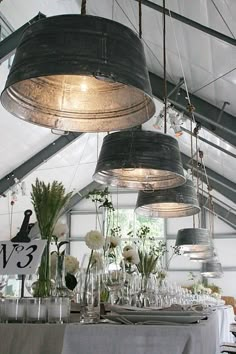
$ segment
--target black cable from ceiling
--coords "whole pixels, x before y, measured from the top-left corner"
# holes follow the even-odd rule
[[[218,13],[226,26],[229,31],[234,39],[235,39],[235,37],[228,24],[222,14],[217,6],[214,1],[215,0],[211,0],[212,3]]]
[[[224,77],[235,70],[236,70],[236,67],[232,69],[223,74],[207,83],[208,84],[205,84],[201,87],[191,92],[191,94],[194,94],[199,91],[215,82],[220,79]]]

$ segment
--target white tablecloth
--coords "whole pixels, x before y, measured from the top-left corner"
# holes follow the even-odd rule
[[[70,324],[66,326],[64,337],[62,354],[214,354],[219,353],[219,334],[216,312],[211,315],[209,319],[199,324],[187,325],[106,325],[102,324],[96,325],[92,325]]]
[[[235,337],[231,334],[230,329],[230,324],[235,322],[234,317],[235,319],[234,311],[232,306],[227,306],[223,307],[220,307],[216,309],[218,319],[219,327],[220,344],[222,344],[224,342],[235,342]]]

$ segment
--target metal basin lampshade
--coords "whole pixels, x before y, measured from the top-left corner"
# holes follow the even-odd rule
[[[203,252],[210,248],[210,240],[209,233],[207,229],[199,228],[188,228],[184,229],[178,230],[175,246],[179,247],[182,251],[187,252]]]
[[[136,130],[132,131],[126,131],[118,132],[107,135],[104,139],[94,175],[94,180],[100,183],[115,186],[138,189],[143,189],[152,190],[156,188],[161,189],[171,188],[175,186],[183,184],[185,180],[178,143],[176,139],[165,134],[148,131]]]
[[[30,25],[26,30],[17,49],[13,63],[1,99],[3,106],[12,114],[22,119],[42,126],[69,131],[81,131],[86,132],[119,130],[139,125],[151,118],[155,112],[155,106],[152,98],[151,89],[142,42],[133,31],[119,23],[107,19],[92,16],[72,15],[63,15],[43,19]]]
[[[196,190],[191,180],[187,180],[183,185],[178,187],[169,189],[161,190],[154,190],[153,192],[139,191],[135,211],[139,214],[148,216],[153,217],[168,218],[177,217],[181,217],[193,215],[200,211]]]
[[[211,278],[218,278],[222,277],[223,273],[222,267],[221,263],[217,260],[212,260],[210,261],[204,262],[202,265],[202,269],[201,273],[204,277]]]
[[[183,255],[188,255],[190,257],[190,261],[197,262],[205,262],[213,257],[213,250],[214,249],[210,248],[204,251],[196,252],[187,252]]]

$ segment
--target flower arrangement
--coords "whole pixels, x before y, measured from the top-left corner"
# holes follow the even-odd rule
[[[221,296],[221,291],[222,291],[220,287],[214,284],[205,284],[200,280],[198,279],[198,275],[197,275],[192,272],[190,272],[189,275],[188,280],[195,282],[191,285],[184,288],[186,288],[194,294],[205,294],[213,296],[211,297],[220,298]]]
[[[51,295],[51,287],[50,264],[50,244],[52,240],[54,229],[62,211],[65,206],[71,198],[72,193],[66,193],[63,184],[57,181],[53,181],[52,183],[45,184],[42,180],[41,182],[37,178],[34,185],[32,185],[31,199],[35,212],[41,236],[41,238],[47,240],[47,243],[43,254],[41,259],[41,263],[38,270],[38,281],[34,285],[34,296],[41,297],[47,297]]]
[[[161,259],[167,251],[166,243],[161,240],[157,244],[153,242],[154,238],[149,235],[150,231],[149,227],[143,224],[136,232],[137,241],[133,241],[138,250],[137,251],[131,246],[126,246],[123,252],[123,257],[126,262],[135,264],[138,271],[142,276],[142,277],[146,276],[147,278],[150,274],[158,272],[158,267],[160,264]],[[132,230],[128,235],[134,237]]]

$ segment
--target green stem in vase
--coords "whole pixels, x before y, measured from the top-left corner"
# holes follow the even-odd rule
[[[88,288],[88,282],[90,274],[90,268],[92,260],[93,254],[94,251],[92,249],[91,251],[88,264],[85,275],[85,281],[84,286],[83,297],[83,301],[85,304],[87,290]]]
[[[51,291],[50,262],[50,242],[48,239],[41,259],[41,263],[38,270],[38,279],[34,285],[33,289],[33,293],[35,297],[47,297],[51,295]]]

